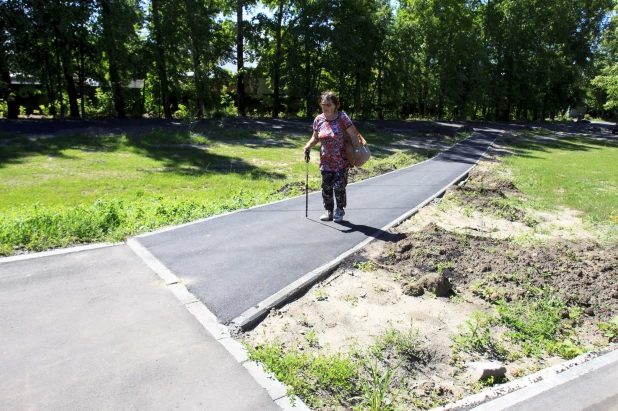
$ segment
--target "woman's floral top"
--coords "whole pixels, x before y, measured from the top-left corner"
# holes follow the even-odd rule
[[[347,167],[348,163],[345,148],[344,135],[340,125],[340,118],[342,119],[347,130],[353,124],[350,118],[344,112],[338,112],[338,117],[334,120],[327,120],[323,113],[316,117],[313,124],[313,130],[318,132],[318,138],[321,143],[320,154],[320,170],[323,171],[335,172]]]

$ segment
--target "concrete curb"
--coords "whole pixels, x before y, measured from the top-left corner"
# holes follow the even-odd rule
[[[558,386],[613,362],[618,362],[618,345],[613,344],[603,349],[583,354],[575,358],[542,370],[522,378],[492,388],[477,394],[472,395],[456,402],[430,410],[432,411],[449,411],[462,410],[495,411],[501,410],[533,397],[554,387]]]
[[[4,257],[0,257],[0,264],[5,263],[13,262],[45,257],[52,256],[68,254],[91,250],[102,248],[110,247],[123,244],[123,241],[118,243],[102,243],[71,247],[67,248],[55,249],[47,251],[23,254],[14,256]]]
[[[226,326],[217,322],[216,316],[187,289],[185,285],[181,284],[178,278],[153,255],[134,238],[128,240],[127,244],[139,258],[143,260],[166,284],[168,288],[209,333],[231,354],[236,361],[244,367],[260,386],[264,388],[273,401],[284,411],[311,411],[298,397],[293,400],[287,395],[288,387],[269,373],[265,372],[261,364],[249,360],[246,348],[240,343],[232,338],[230,329]]]
[[[365,240],[349,250],[339,255],[335,259],[324,265],[315,269],[273,295],[265,299],[255,306],[249,309],[231,321],[229,326],[239,329],[243,331],[249,329],[267,315],[270,310],[284,304],[330,274],[347,258],[362,249],[383,234],[392,227],[396,226],[418,212],[422,208],[439,196],[443,195],[448,188],[466,179],[471,169],[475,167],[481,159],[480,157],[474,164],[448,184],[416,207],[400,216],[371,235]],[[495,138],[483,154],[483,157],[491,147],[495,141]],[[389,173],[387,173],[373,178],[378,178]],[[431,159],[439,157],[441,153]],[[459,142],[452,147],[461,143]]]

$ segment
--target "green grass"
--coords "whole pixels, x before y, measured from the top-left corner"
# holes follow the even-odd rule
[[[596,223],[615,223],[613,216],[618,212],[618,145],[616,141],[599,140],[583,137],[569,137],[551,141],[547,140],[538,141],[528,140],[516,143],[513,147],[517,155],[504,157],[508,167],[512,168],[516,185],[522,192],[530,197],[532,206],[539,209],[550,210],[563,206],[584,212],[589,222]]]
[[[335,409],[334,408],[383,411],[395,410],[399,395],[408,387],[398,379],[405,366],[408,373],[424,355],[425,345],[421,340],[418,329],[411,328],[401,331],[396,329],[390,324],[387,330],[375,338],[375,344],[363,349],[353,345],[348,352],[332,352],[328,349],[307,343],[303,349],[292,348],[276,340],[253,347],[248,346],[249,358],[263,364],[265,368],[288,386],[291,397],[300,396],[307,405],[313,408]],[[400,409],[410,409],[408,406]],[[421,408],[432,408],[425,406]]]
[[[2,134],[0,148],[0,255],[7,255],[23,250],[38,250],[92,242],[123,240],[128,236],[169,225],[183,223],[217,214],[302,194],[304,190],[306,166],[302,148],[310,136],[276,132],[265,132],[217,126],[207,129],[179,132],[157,129],[138,135],[101,135],[69,134],[50,139],[34,139]],[[374,156],[363,169],[362,178],[414,164],[433,156],[436,152],[414,151],[399,152],[388,147],[404,137],[396,134],[369,132],[364,135],[374,148]],[[313,149],[309,166],[309,185],[312,190],[320,189],[319,150]]]
[[[577,334],[577,327],[582,311],[576,307],[569,307],[553,290],[529,287],[525,298],[514,302],[499,301],[497,307],[497,315],[490,314],[477,311],[461,326],[459,334],[453,337],[456,350],[479,353],[486,356],[503,360],[513,360],[523,355],[538,358],[545,354],[554,355],[569,359],[586,352],[587,348],[580,344]],[[499,326],[505,327],[504,333],[498,338],[492,329]]]

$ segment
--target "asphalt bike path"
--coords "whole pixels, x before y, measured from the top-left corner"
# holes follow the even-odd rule
[[[290,292],[304,284],[307,277],[328,269],[328,265],[367,240],[380,234],[385,228],[451,185],[469,171],[485,153],[496,137],[497,133],[477,133],[433,158],[417,165],[349,185],[347,190],[348,204],[343,223],[323,222],[318,219],[323,211],[321,192],[309,194],[309,217],[305,218],[305,196],[240,211],[175,228],[140,236],[135,238],[145,249],[168,269],[223,323],[244,326],[270,306],[278,294]],[[312,157],[319,153],[314,149]]]

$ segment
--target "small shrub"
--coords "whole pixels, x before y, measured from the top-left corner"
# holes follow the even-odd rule
[[[354,267],[359,269],[360,271],[367,272],[375,271],[376,268],[374,263],[371,261],[365,261],[363,262],[355,262],[353,265]]]
[[[603,335],[609,339],[609,342],[618,342],[618,317],[614,317],[607,323],[600,323],[598,326],[600,330],[604,331]]]

